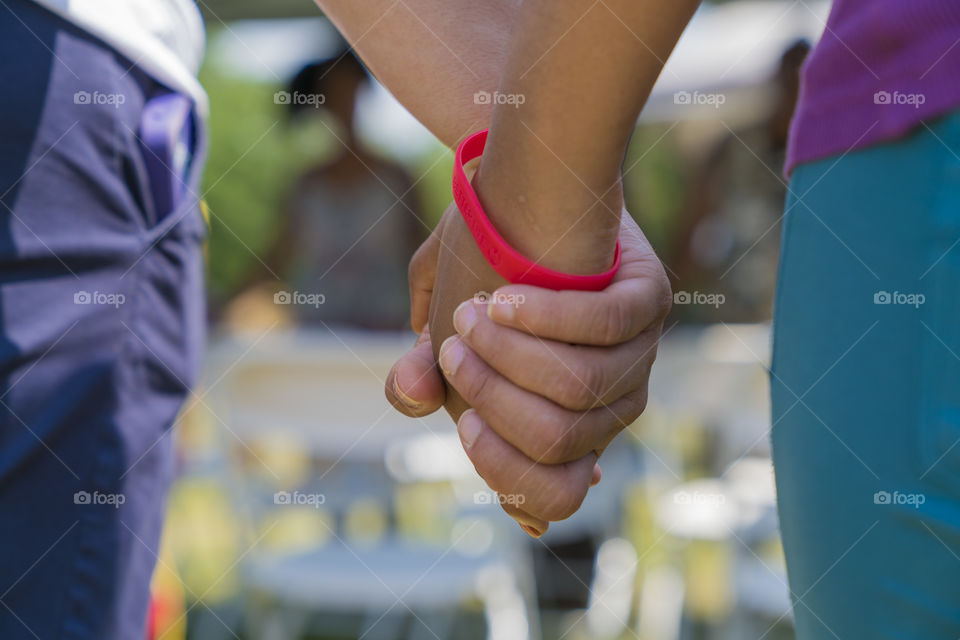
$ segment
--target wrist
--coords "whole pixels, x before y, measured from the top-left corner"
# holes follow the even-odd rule
[[[495,155],[492,159],[485,154],[472,181],[473,186],[488,218],[507,243],[526,257],[548,268],[572,274],[595,274],[608,269],[612,263],[619,231],[623,200],[619,174],[605,185],[597,185],[593,188],[583,184],[561,166],[559,174],[554,167],[534,167],[527,163],[513,159],[503,162]]]

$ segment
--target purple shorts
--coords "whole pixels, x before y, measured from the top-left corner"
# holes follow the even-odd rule
[[[202,241],[205,229],[196,195],[199,162],[183,179],[191,188],[178,205],[164,212],[153,201],[149,173],[137,134],[145,103],[166,90],[108,46],[27,0],[7,0],[0,23],[0,288],[0,639],[136,640],[144,637],[149,588],[173,466],[171,427],[197,373],[204,332]]]

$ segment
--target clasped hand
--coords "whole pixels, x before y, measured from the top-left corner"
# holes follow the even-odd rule
[[[424,416],[444,406],[457,423],[461,441],[476,470],[492,490],[511,499],[500,500],[502,508],[532,536],[543,535],[551,521],[563,520],[577,511],[591,486],[601,480],[598,459],[607,445],[642,413],[646,405],[648,381],[663,323],[671,304],[670,286],[659,259],[630,215],[623,211],[620,232],[623,262],[612,284],[601,292],[555,291],[505,283],[484,260],[456,208],[452,203],[429,239],[419,249],[410,263],[411,316],[413,327],[424,327],[414,347],[394,365],[387,380],[386,395],[396,409],[409,416]]]

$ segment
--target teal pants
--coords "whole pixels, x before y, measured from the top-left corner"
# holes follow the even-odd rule
[[[773,421],[772,437],[782,531],[798,640],[928,640],[960,638],[960,111],[918,127],[907,138],[797,167],[792,177],[784,225],[771,374]]]

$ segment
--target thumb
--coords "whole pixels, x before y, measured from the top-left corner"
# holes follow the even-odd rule
[[[445,400],[445,386],[434,357],[428,325],[424,325],[414,347],[396,362],[387,377],[385,387],[386,397],[393,407],[403,414],[413,417],[428,415],[441,407]]]
[[[415,329],[426,326],[429,320],[429,309],[433,291],[441,245],[440,238],[446,216],[444,216],[431,233],[414,254],[409,264],[408,274],[411,305],[411,326]]]

